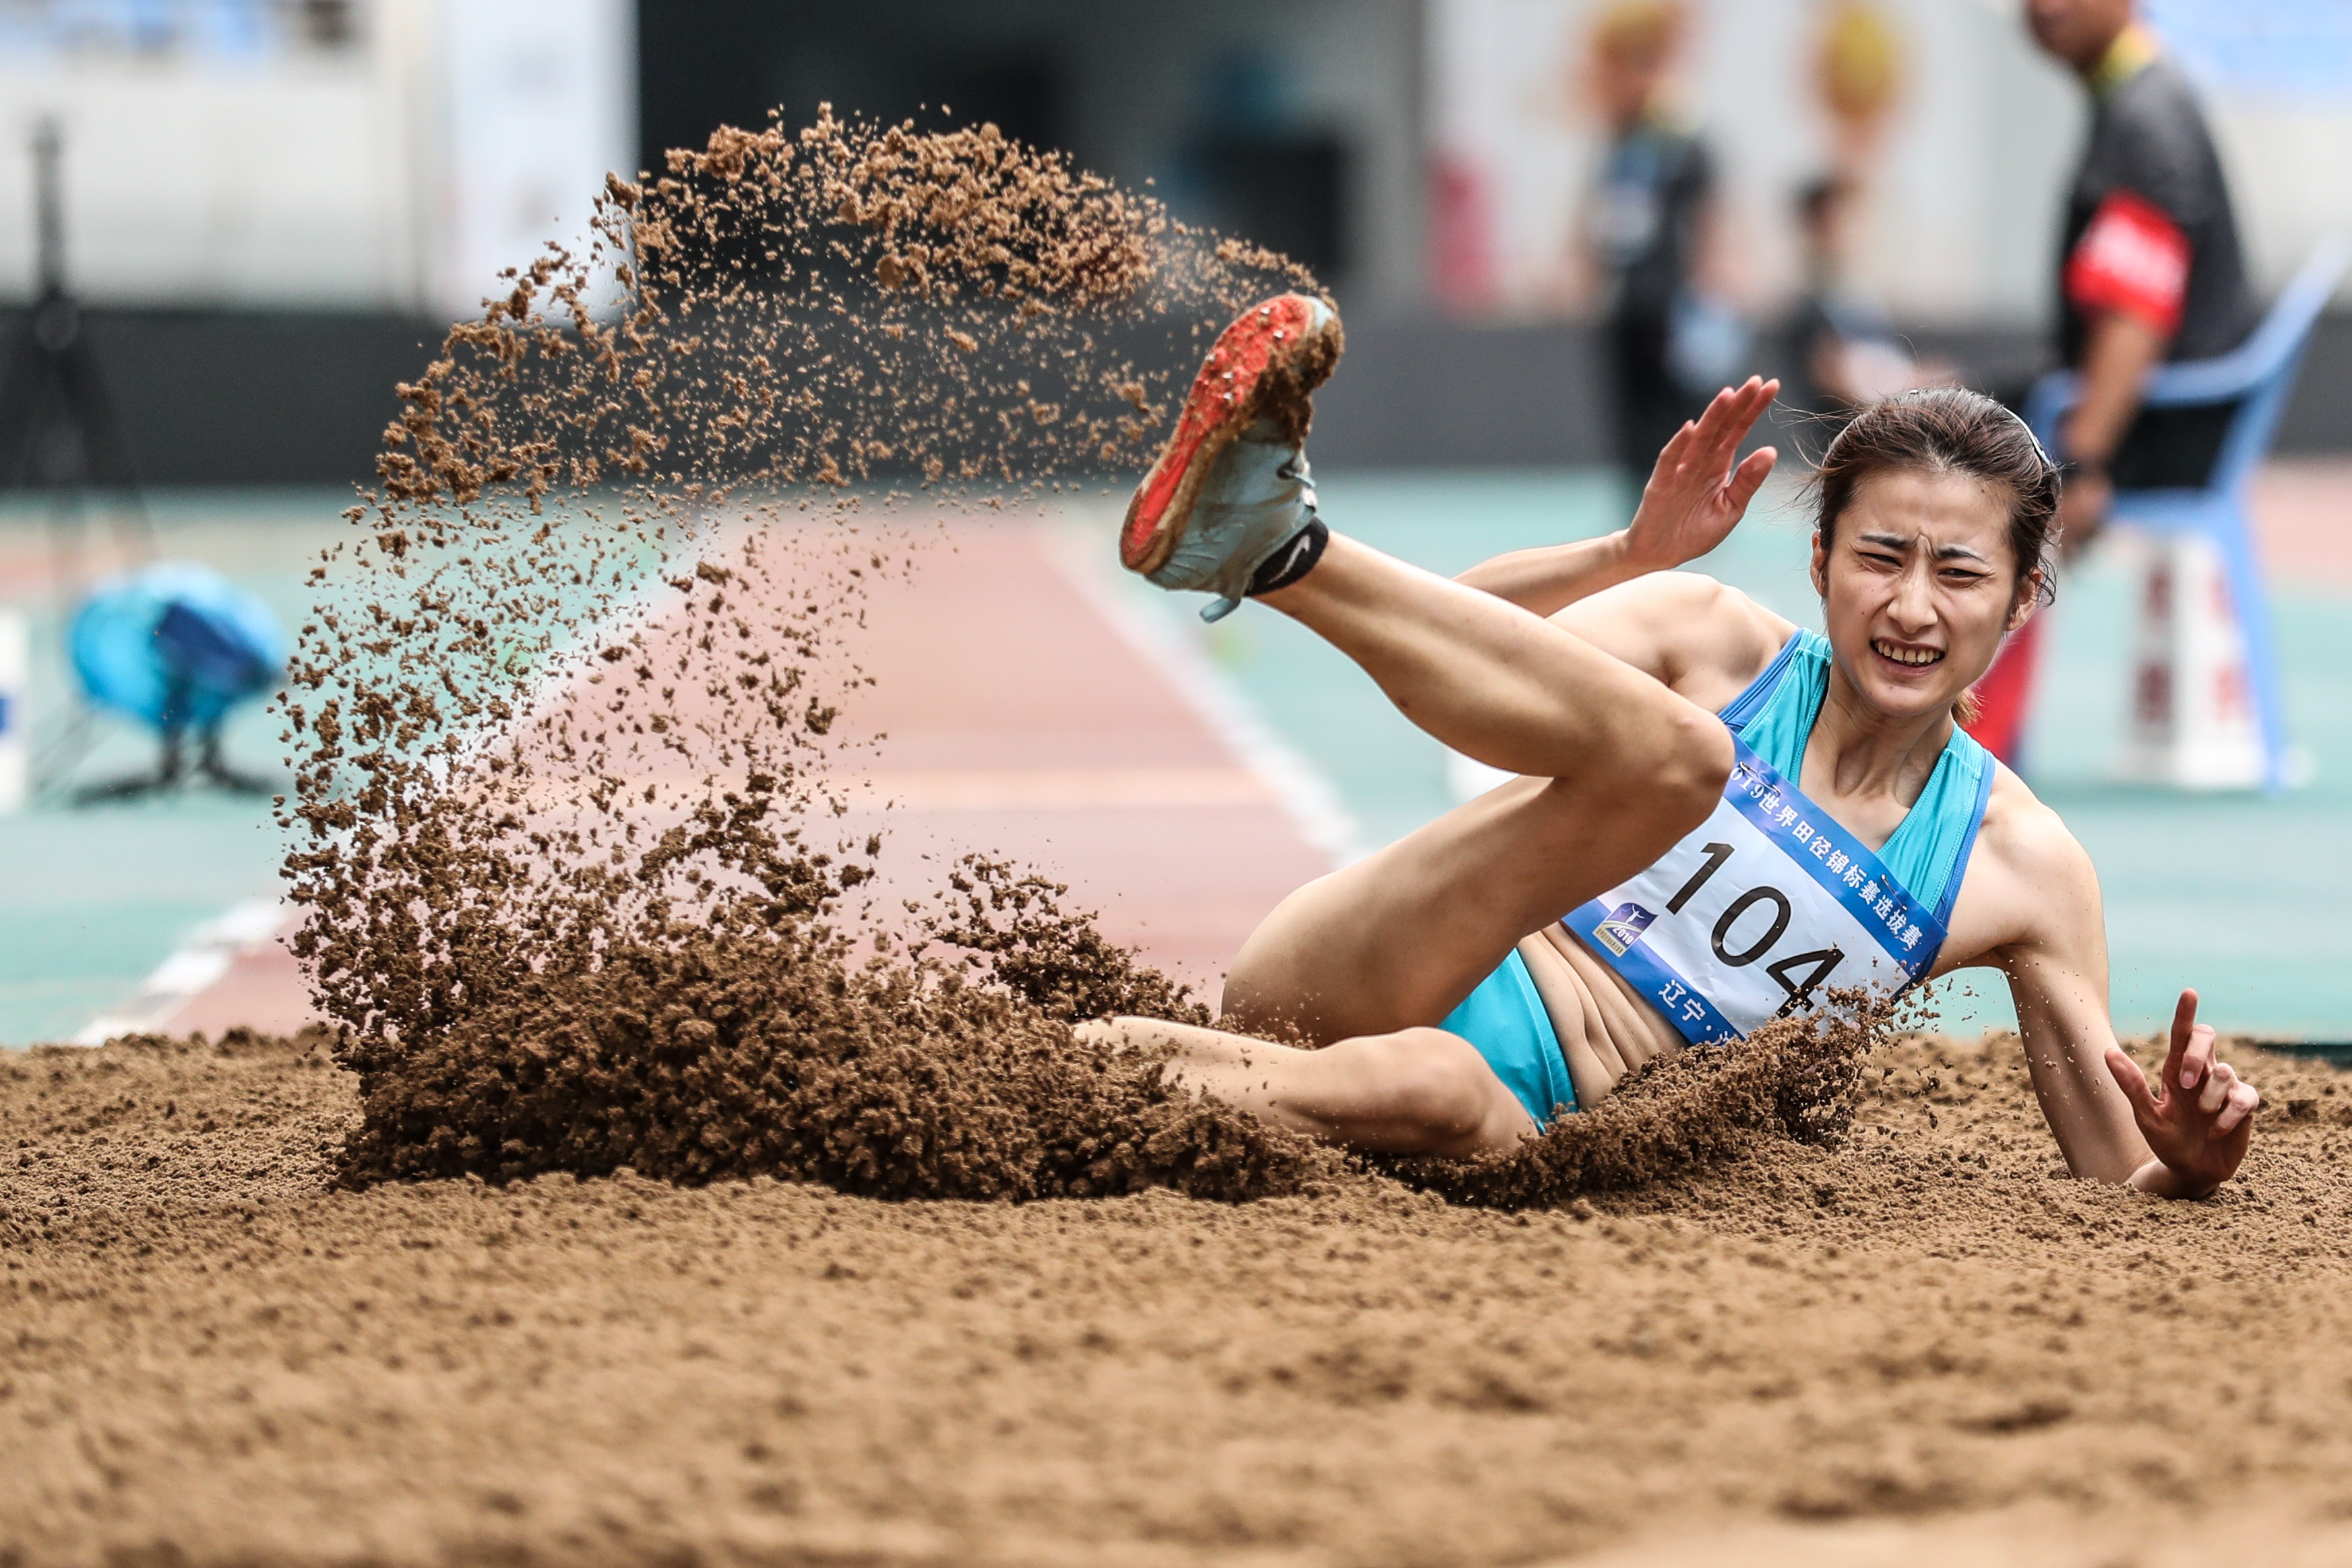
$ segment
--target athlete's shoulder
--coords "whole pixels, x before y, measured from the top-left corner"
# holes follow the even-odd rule
[[[1694,617],[1709,618],[1753,602],[1744,592],[1702,572],[1686,570],[1651,571],[1607,591],[1640,606],[1645,613],[1685,619]]]
[[[1988,757],[1995,773],[1979,834],[1979,853],[1990,852],[2005,859],[2045,865],[2079,857],[2087,867],[2088,856],[2057,811],[2040,800],[2021,777],[2009,768]]]
[[[1738,650],[1740,659],[1752,657],[1759,671],[1798,630],[1794,623],[1769,610],[1742,591],[1700,571],[1682,570],[1653,572],[1615,591],[1639,591],[1643,612],[1661,624],[1688,633],[1694,641],[1721,650]]]
[[[1559,625],[1668,685],[1680,695],[1706,707],[1720,707],[1762,671],[1795,631],[1794,625],[1765,610],[1742,591],[1699,572],[1654,571],[1577,601],[1551,617]]]
[[[1741,591],[1699,571],[1654,572],[1609,591],[1622,596],[1625,613],[1640,621],[1656,650],[1655,674],[1683,695],[1705,707],[1720,708],[1759,674],[1797,631],[1795,624],[1769,611]]]

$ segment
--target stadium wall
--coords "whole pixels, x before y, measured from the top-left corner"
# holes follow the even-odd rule
[[[367,479],[385,424],[398,412],[394,385],[418,374],[439,342],[439,329],[415,319],[382,315],[92,310],[87,319],[90,345],[144,483],[202,486],[336,484]],[[1603,461],[1606,416],[1594,333],[1583,326],[1472,327],[1412,317],[1350,320],[1346,368],[1321,397],[1314,455],[1326,467],[1548,466]],[[2281,432],[2280,450],[2293,454],[2352,453],[2352,313],[2324,320]],[[1989,329],[1916,334],[1919,350],[1967,366],[1987,385],[2022,380],[2042,361],[2041,339],[2025,331]],[[0,314],[0,340],[14,342],[24,329],[22,313]]]

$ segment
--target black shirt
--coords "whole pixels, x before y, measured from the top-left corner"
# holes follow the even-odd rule
[[[2234,214],[2218,155],[2190,84],[2171,59],[2160,56],[2095,99],[2090,136],[2070,193],[2060,263],[2060,350],[2065,364],[2080,365],[2089,322],[2062,282],[2065,267],[2102,205],[2118,190],[2133,193],[2168,215],[2189,245],[2189,263],[2179,328],[2168,349],[2168,360],[2197,360],[2223,354],[2242,343],[2255,321]]]
[[[1617,320],[1663,321],[1685,287],[1696,258],[1698,216],[1714,183],[1712,162],[1705,143],[1693,133],[1652,120],[1615,141],[1608,149],[1600,176],[1593,236],[1614,287],[1611,315]]]
[[[2130,207],[2159,230],[2158,250],[2186,246],[2186,272],[2170,298],[2177,303],[2178,321],[2165,352],[2168,361],[2200,360],[2226,353],[2244,340],[2256,320],[2229,191],[2204,117],[2188,80],[2172,60],[2160,56],[2096,96],[2089,139],[2069,195],[2059,267],[2060,351],[2066,365],[2080,368],[2092,317],[2069,287],[2070,267],[2087,248],[2084,236],[2116,206]],[[2125,434],[2109,465],[2113,481],[2119,488],[2197,488],[2205,485],[2237,407],[2234,403],[2145,410]]]

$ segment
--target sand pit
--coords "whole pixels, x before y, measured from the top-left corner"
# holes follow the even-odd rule
[[[1896,1044],[1876,1061],[1843,1150],[1765,1141],[1734,1162],[1645,1189],[1523,1215],[1461,1207],[1361,1175],[1306,1197],[1227,1206],[1168,1194],[1010,1205],[881,1202],[763,1180],[688,1188],[633,1176],[330,1187],[335,1151],[355,1118],[355,1082],[314,1048],[243,1040],[37,1051],[0,1064],[0,1132],[14,1152],[0,1216],[0,1555],[12,1564],[345,1563],[1509,1563],[1585,1557],[1602,1562],[2183,1563],[2225,1549],[2243,1562],[2342,1562],[2352,1550],[2351,1084],[2317,1065],[2233,1052],[2271,1096],[2245,1174],[2209,1203],[2172,1204],[2063,1178],[2011,1042]]]

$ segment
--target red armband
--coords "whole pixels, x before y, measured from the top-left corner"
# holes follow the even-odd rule
[[[2086,315],[2120,309],[2144,319],[2168,338],[2179,329],[2181,319],[2191,257],[2190,246],[2180,228],[2165,211],[2134,192],[2118,189],[2105,199],[2066,261],[2063,281],[2067,300]]]

